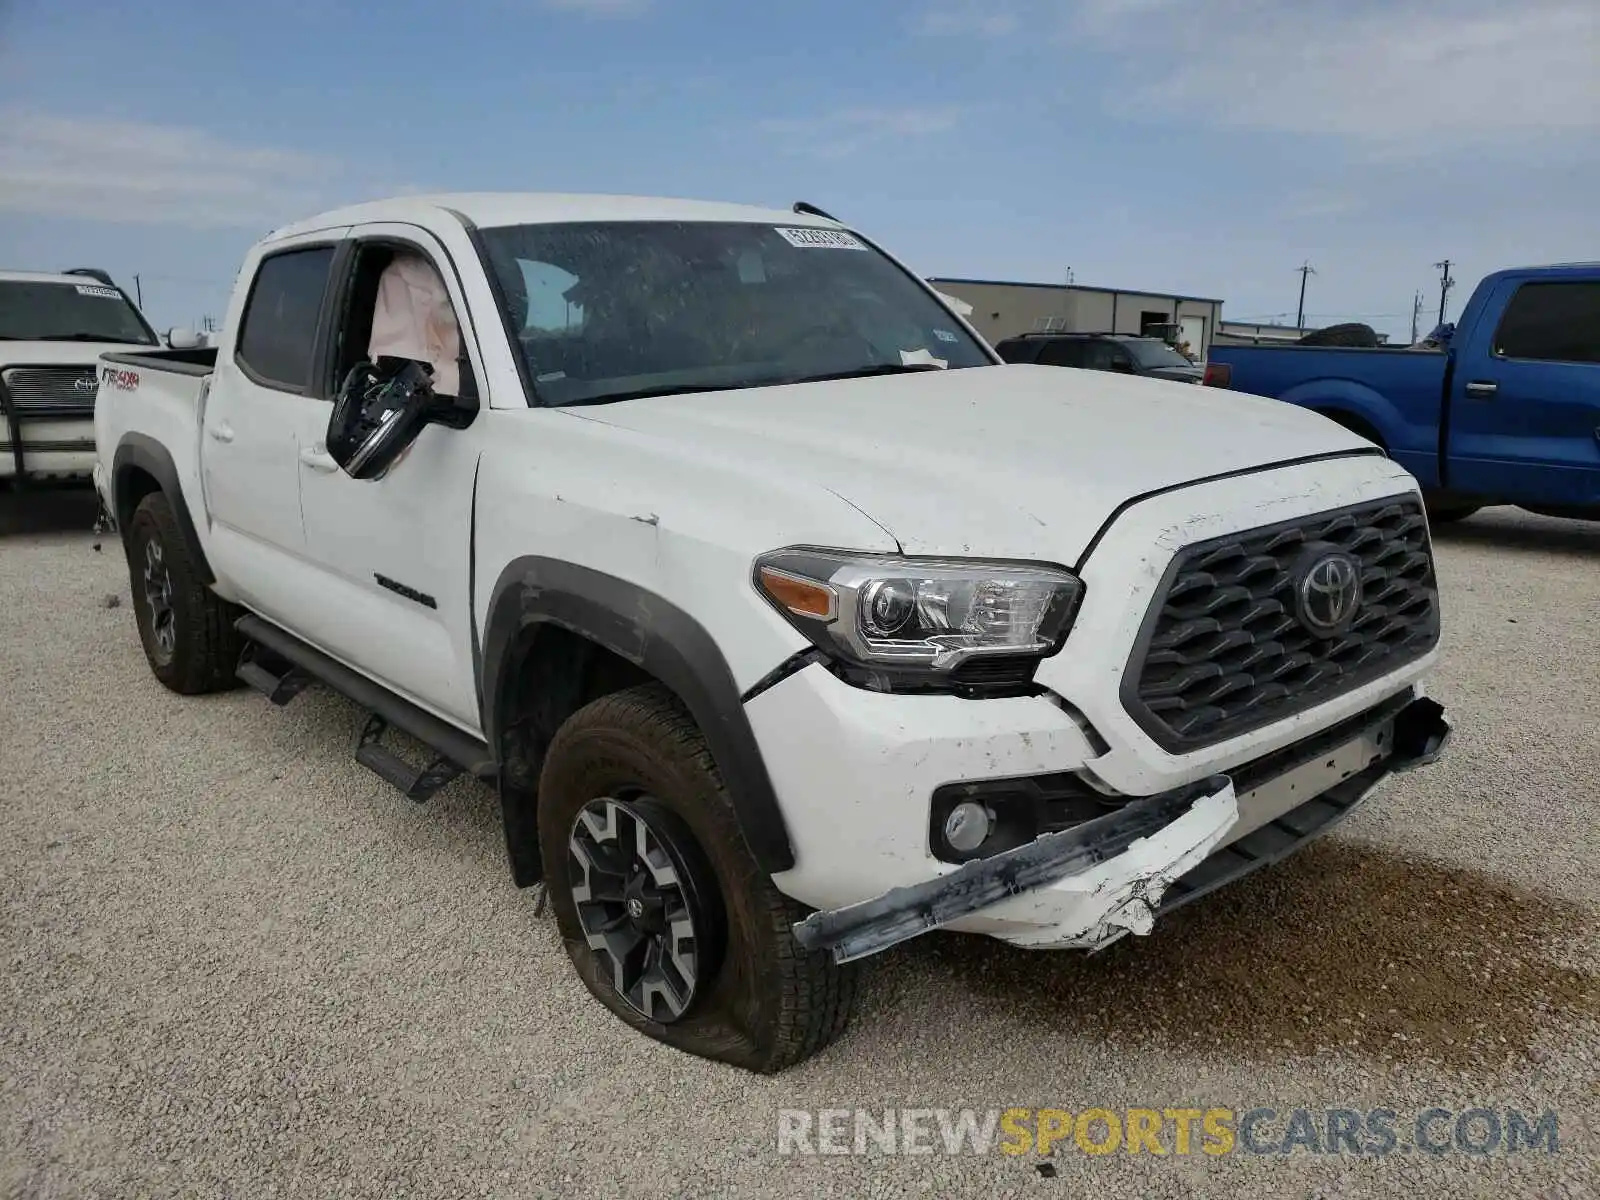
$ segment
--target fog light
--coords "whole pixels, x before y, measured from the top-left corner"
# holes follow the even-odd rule
[[[977,849],[988,837],[993,827],[993,815],[986,806],[970,801],[965,801],[955,806],[944,821],[943,832],[945,840],[950,847],[960,853],[968,853]]]

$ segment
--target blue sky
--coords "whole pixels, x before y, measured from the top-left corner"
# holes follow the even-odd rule
[[[1454,260],[1453,316],[1483,273],[1513,263],[1600,258],[1600,5],[1593,0],[1453,0],[1447,6],[1418,0],[916,0],[771,6],[730,0],[367,0],[167,0],[145,6],[83,0],[0,0],[0,266],[104,266],[131,290],[136,271],[157,327],[221,315],[242,252],[269,228],[339,203],[411,190],[525,189],[678,195],[783,205],[805,198],[859,225],[926,274],[1077,282],[1222,297],[1228,319],[1293,318],[1300,262],[1314,264],[1306,309],[1319,320],[1360,318],[1405,337],[1415,290],[1437,309],[1437,259]]]

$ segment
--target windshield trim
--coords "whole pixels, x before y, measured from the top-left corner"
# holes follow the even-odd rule
[[[147,345],[159,348],[165,345],[137,305],[118,284],[107,284],[95,277],[85,277],[84,286],[108,287],[117,292],[122,302],[148,340],[143,342],[127,341],[118,337],[97,338],[107,344],[126,345]],[[53,286],[62,287],[75,286],[81,281],[49,278],[39,279],[0,279],[0,286],[10,285],[27,286]],[[58,336],[7,339],[23,341],[58,342],[64,344],[86,341],[82,338]]]
[[[444,208],[445,212],[459,221],[471,246],[493,301],[499,325],[522,386],[523,395],[528,407],[557,409],[571,406],[549,403],[536,386],[526,355],[515,352],[519,342],[518,332],[513,328],[509,302],[491,258],[484,228],[458,209]],[[963,316],[948,305],[936,289],[872,239],[854,228],[839,223],[834,226],[815,225],[816,228],[836,228],[855,236],[917,286],[970,337],[988,362],[980,365],[1005,365],[994,348]],[[577,222],[523,222],[527,224],[561,225]],[[517,223],[493,225],[489,229],[516,228]],[[813,227],[812,221],[798,220],[794,223]],[[751,386],[778,386],[774,382]]]

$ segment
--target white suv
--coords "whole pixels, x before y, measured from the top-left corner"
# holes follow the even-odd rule
[[[844,1028],[855,990],[854,961],[934,927],[974,931],[1028,947],[1095,947],[1148,928],[1159,913],[1291,851],[1338,820],[1391,773],[1436,757],[1450,728],[1418,683],[1438,654],[1440,621],[1427,524],[1415,480],[1368,442],[1299,407],[1146,379],[1004,364],[939,294],[861,234],[815,212],[603,196],[469,195],[401,198],[325,214],[275,233],[249,252],[216,349],[102,356],[96,480],[127,549],[139,631],[155,675],[185,694],[249,682],[280,704],[317,679],[368,709],[356,757],[417,801],[463,770],[498,786],[513,880],[546,884],[571,958],[593,994],[631,1026],[689,1051],[768,1072],[812,1054]],[[406,764],[381,740],[392,725],[434,748],[429,763]]]

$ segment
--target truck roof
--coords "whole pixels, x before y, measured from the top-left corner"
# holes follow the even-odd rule
[[[80,274],[75,275],[58,272],[0,269],[0,282],[16,282],[82,284],[87,281],[98,285],[99,281]]]
[[[272,241],[339,226],[380,221],[403,221],[460,214],[479,227],[582,221],[717,221],[837,228],[838,223],[811,214],[723,202],[623,195],[520,192],[480,192],[399,196],[329,210],[273,231],[265,240]]]
[[[1587,262],[1571,262],[1531,265],[1503,268],[1490,273],[1484,277],[1484,282],[1515,276],[1534,275],[1560,277],[1566,275],[1591,275],[1600,270],[1600,260]]]

